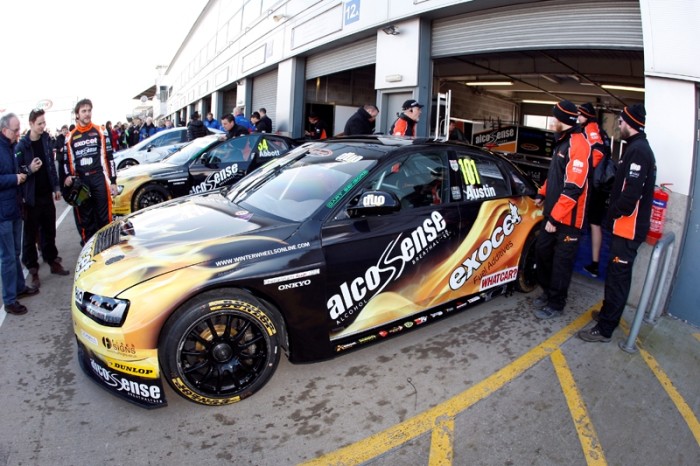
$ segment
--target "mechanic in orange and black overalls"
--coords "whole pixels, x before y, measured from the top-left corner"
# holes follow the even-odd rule
[[[415,137],[415,126],[419,119],[422,112],[423,105],[412,99],[409,99],[404,102],[402,106],[402,112],[392,126],[390,132],[392,135],[407,136]]]
[[[76,207],[82,245],[101,228],[112,221],[112,201],[111,196],[117,195],[116,170],[114,165],[111,144],[104,130],[91,122],[92,110],[92,102],[88,99],[82,99],[75,105],[76,127],[69,135],[66,140],[66,156],[64,160],[64,165],[61,169],[66,176],[64,183],[66,187],[72,186],[75,177],[90,189],[90,198],[84,201],[80,206]]]
[[[325,123],[319,119],[318,115],[312,112],[308,115],[308,120],[310,124],[310,130],[305,132],[306,136],[314,140],[320,140],[327,139],[328,135],[327,134]]]
[[[543,227],[537,238],[536,249],[537,279],[544,292],[534,302],[535,307],[534,314],[538,319],[548,319],[562,315],[566,302],[574,264],[585,218],[588,193],[589,168],[591,161],[591,148],[577,121],[579,112],[575,104],[564,99],[553,107],[553,118],[550,128],[555,131],[556,142],[546,181],[539,191],[536,200],[537,205],[543,205]]]

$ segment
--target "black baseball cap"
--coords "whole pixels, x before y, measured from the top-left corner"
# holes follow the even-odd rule
[[[403,110],[407,110],[414,107],[421,108],[425,107],[424,106],[413,99],[409,99],[404,102],[402,108]]]

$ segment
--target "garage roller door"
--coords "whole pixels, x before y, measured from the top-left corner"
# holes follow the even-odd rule
[[[336,49],[314,55],[307,58],[305,79],[310,79],[364,66],[376,63],[376,35],[372,37],[345,45]]]
[[[267,115],[272,119],[272,131],[276,131],[276,108],[277,90],[278,70],[274,70],[254,78],[253,82],[252,101],[253,108],[246,112],[248,115],[254,111],[264,107],[267,111]]]
[[[492,51],[498,52],[520,50],[555,49],[614,49],[643,50],[641,15],[638,1],[590,2],[552,1],[494,9],[486,12],[477,12],[435,21],[433,26],[431,55],[436,58]]]

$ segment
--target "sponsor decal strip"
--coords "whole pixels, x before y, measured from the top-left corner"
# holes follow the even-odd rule
[[[311,270],[297,273],[293,274],[265,279],[264,282],[265,285],[277,283],[287,281],[296,280],[302,278],[318,275],[321,273],[319,268]]]
[[[310,247],[310,242],[306,242],[302,243],[288,245],[273,249],[244,255],[233,258],[216,261],[215,264],[218,267],[226,266],[235,263],[256,259],[263,257],[270,256],[296,250],[304,249]]]

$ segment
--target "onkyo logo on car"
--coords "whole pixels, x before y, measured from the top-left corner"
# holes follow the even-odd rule
[[[400,235],[394,240],[389,243],[381,255],[376,265],[369,267],[363,275],[347,281],[341,284],[339,292],[331,297],[327,302],[327,307],[330,313],[330,318],[336,320],[337,325],[342,324],[362,308],[374,295],[378,294],[390,283],[396,280],[402,275],[405,265],[429,250],[447,233],[445,220],[439,212],[435,211],[419,226],[403,239]],[[399,245],[400,251],[394,252],[394,248]]]
[[[491,237],[482,242],[464,262],[461,266],[455,269],[450,276],[449,285],[452,290],[457,290],[463,286],[466,282],[483,263],[489,259],[494,249],[500,247],[504,240],[514,232],[515,226],[521,222],[521,218],[516,205],[509,203],[510,210],[504,219],[502,225],[495,228],[492,233]]]

